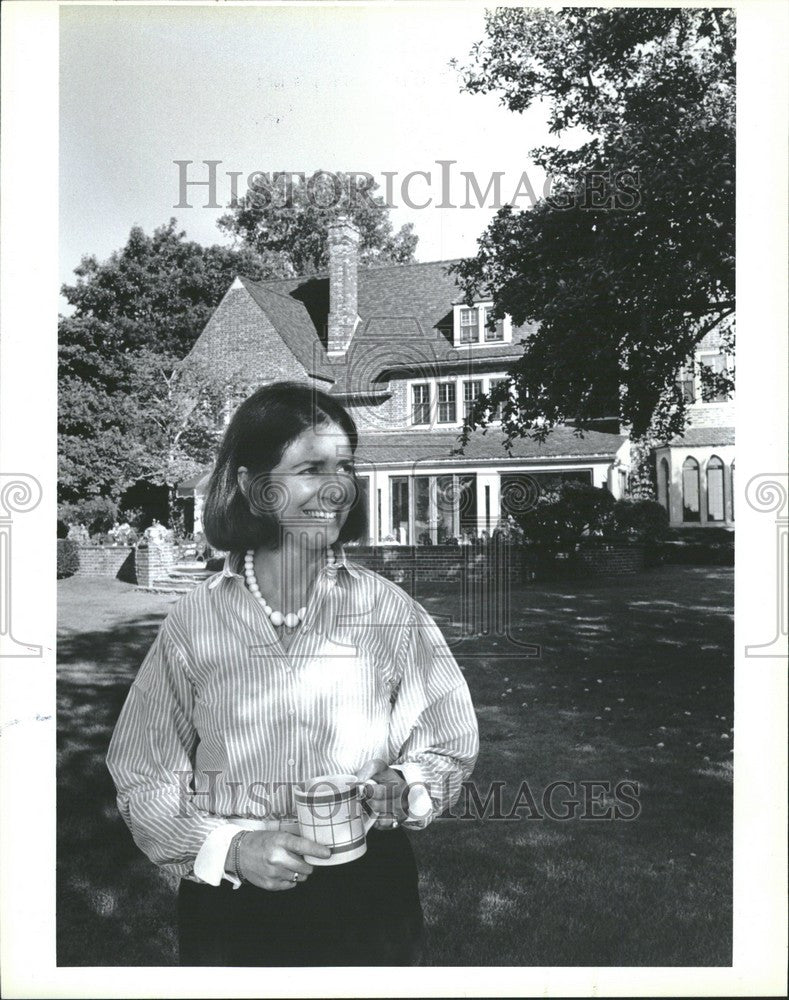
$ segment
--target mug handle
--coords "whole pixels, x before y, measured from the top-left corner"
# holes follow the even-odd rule
[[[378,813],[369,806],[366,800],[362,800],[362,818],[365,834],[367,834],[378,818]]]
[[[377,820],[379,814],[369,804],[368,799],[360,797],[362,815],[362,819],[364,827],[365,836]]]

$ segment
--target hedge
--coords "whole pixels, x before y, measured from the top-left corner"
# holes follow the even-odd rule
[[[60,579],[72,576],[79,570],[79,564],[78,545],[74,540],[66,539],[57,539],[57,578]]]

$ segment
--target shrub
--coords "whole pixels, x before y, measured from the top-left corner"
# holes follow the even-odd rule
[[[129,507],[120,509],[118,516],[118,520],[131,526],[139,539],[144,529],[143,521],[146,519],[145,511],[140,507]]]
[[[60,579],[72,576],[79,570],[79,563],[78,546],[76,542],[70,539],[57,539],[57,578]]]
[[[615,503],[613,496],[605,487],[597,488],[584,483],[564,482],[556,489],[544,492],[538,498],[534,507],[520,514],[518,520],[526,542],[551,551],[572,550],[584,535],[603,534],[611,525]]]
[[[59,505],[58,518],[67,524],[82,524],[86,526],[90,534],[109,531],[117,517],[117,503],[110,498],[98,496],[88,498],[72,503],[63,503]]]
[[[620,499],[614,504],[612,524],[610,530],[610,535],[648,543],[656,542],[666,537],[669,527],[668,515],[665,509],[659,502],[652,500],[636,500]]]

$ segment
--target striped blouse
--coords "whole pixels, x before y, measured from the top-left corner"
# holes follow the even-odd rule
[[[111,740],[106,762],[117,788],[119,809],[138,846],[158,866],[183,877],[219,884],[196,860],[218,843],[220,869],[236,823],[246,820],[290,820],[295,814],[292,789],[301,780],[329,773],[356,773],[367,760],[380,757],[415,785],[421,782],[430,798],[421,826],[455,802],[479,752],[477,723],[466,682],[438,627],[426,611],[395,584],[343,557],[319,571],[308,600],[306,618],[286,651],[264,611],[246,588],[240,569],[244,558],[232,553],[222,571],[202,583],[171,608],[132,685]]]

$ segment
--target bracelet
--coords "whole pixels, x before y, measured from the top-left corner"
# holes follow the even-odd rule
[[[249,882],[243,875],[240,870],[239,861],[239,854],[240,844],[243,839],[250,831],[241,831],[233,837],[231,843],[229,872],[237,878],[243,883]]]

